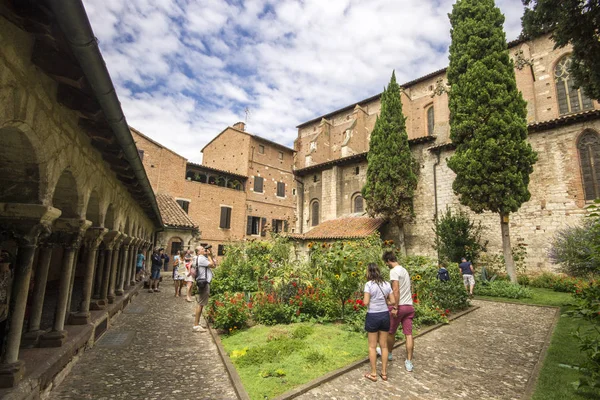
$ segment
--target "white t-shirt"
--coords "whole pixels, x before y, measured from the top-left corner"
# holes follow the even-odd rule
[[[369,281],[365,284],[364,291],[365,292],[370,294],[370,299],[367,311],[369,313],[387,312],[388,310],[386,299],[392,290],[390,284],[386,282],[379,284],[373,281]]]
[[[195,257],[192,265],[196,268],[196,279],[206,279],[210,283],[213,277],[213,273],[209,265],[209,261],[204,255],[200,255]]]
[[[390,270],[390,282],[399,281],[399,305],[413,305],[411,287],[411,282],[410,277],[407,270],[401,266],[399,264]]]

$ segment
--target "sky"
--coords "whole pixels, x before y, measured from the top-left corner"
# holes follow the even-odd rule
[[[224,129],[239,121],[246,122],[246,131],[291,147],[297,135],[297,125],[382,92],[394,69],[399,83],[404,83],[447,66],[450,28],[447,14],[451,12],[454,1],[445,0],[103,0],[83,0],[129,125],[194,162],[201,162],[201,148]],[[520,0],[495,0],[505,16],[505,29],[508,41],[516,39],[520,32],[520,19],[524,9]]]

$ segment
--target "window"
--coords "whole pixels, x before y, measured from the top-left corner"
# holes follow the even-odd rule
[[[434,108],[432,104],[427,110],[427,135],[431,137],[434,133],[434,123],[435,125],[434,116]]]
[[[184,200],[176,200],[177,203],[187,214],[189,209],[189,203],[191,202]]]
[[[219,227],[225,229],[230,229],[231,217],[231,213],[232,207],[222,206],[221,209],[220,219],[220,223]]]
[[[292,195],[295,196],[296,196],[296,188],[293,188],[292,191]]]
[[[277,182],[277,196],[280,197],[285,197],[285,183],[281,182]]]
[[[259,154],[263,154],[265,153],[265,149],[264,145],[259,145],[258,148],[258,152]]]
[[[273,219],[272,222],[272,232],[277,233],[288,232],[289,227],[288,226],[288,222],[287,220],[283,220]]]
[[[578,147],[581,171],[583,183],[584,197],[586,201],[600,198],[600,136],[594,131],[588,130],[582,134],[578,142]]]
[[[254,192],[262,193],[263,191],[263,183],[264,179],[261,177],[255,177],[254,180]]]
[[[141,161],[142,160],[143,161],[144,154],[144,150],[138,149],[138,153]]]
[[[249,235],[259,235],[261,232],[261,219],[260,217],[248,216],[247,221],[247,230],[246,234]]]
[[[358,167],[355,167],[355,175],[359,175],[360,171],[360,167],[356,166]]]
[[[363,199],[361,195],[358,195],[354,197],[353,204],[353,212],[356,213],[360,213],[364,212],[364,203]]]
[[[313,182],[315,182],[315,183],[319,181],[320,180],[318,175],[314,175],[313,178]]]
[[[217,254],[218,256],[222,256],[225,255],[225,250],[224,245],[220,244],[218,245]]]
[[[559,107],[559,111],[560,115],[578,112],[584,110],[593,108],[592,101],[585,95],[581,89],[576,89],[573,87],[574,83],[569,71],[572,61],[569,55],[562,58],[557,64],[554,71],[557,95],[557,99]]]
[[[317,226],[319,223],[319,202],[315,200],[315,201],[312,202],[311,207],[311,226]]]
[[[280,151],[278,154],[278,156],[279,160],[283,160],[284,158],[284,153]]]
[[[182,243],[177,241],[173,241],[171,244],[171,249],[170,253],[172,256],[178,254],[182,249]]]

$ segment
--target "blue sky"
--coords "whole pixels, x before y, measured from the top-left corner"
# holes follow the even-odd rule
[[[201,162],[200,149],[227,126],[247,119],[247,131],[292,147],[297,131],[295,125],[379,93],[387,83],[394,68],[399,82],[406,82],[446,66],[448,62],[449,30],[448,14],[454,1],[436,0],[196,0],[83,0],[129,124],[169,148],[196,162]],[[516,39],[520,31],[521,0],[496,0],[506,17],[505,26],[508,40]]]

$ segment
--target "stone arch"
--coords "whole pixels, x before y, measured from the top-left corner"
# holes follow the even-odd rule
[[[555,85],[556,96],[559,114],[562,115],[579,112],[585,110],[593,109],[593,105],[592,100],[584,94],[582,88],[573,88],[574,82],[569,70],[571,63],[571,53],[558,58],[552,69]]]
[[[351,200],[352,201],[351,205],[352,213],[360,213],[364,212],[364,200],[362,196],[361,192],[357,192],[352,195]]]
[[[126,217],[126,221],[125,223],[123,232],[128,235],[131,235],[131,224],[129,216]]]
[[[112,203],[110,203],[106,211],[105,217],[104,224],[105,227],[111,230],[115,230],[115,224],[116,226],[115,220],[115,216],[114,207]]]
[[[102,226],[100,211],[100,201],[98,193],[96,190],[92,190],[88,202],[86,213],[86,219],[92,221],[92,226],[99,227],[97,226]]]
[[[80,194],[78,189],[77,182],[71,171],[66,169],[61,174],[53,190],[52,205],[62,211],[61,218],[76,218],[80,217],[78,210],[79,210]]]
[[[310,203],[310,218],[311,226],[317,226],[320,222],[320,205],[318,199],[312,199]]]
[[[169,254],[171,256],[175,254],[175,253],[184,249],[185,242],[182,238],[177,236],[174,236],[168,239],[167,245],[166,254]]]
[[[13,126],[0,128],[0,186],[2,189],[0,192],[0,202],[29,203],[40,203],[41,198],[40,193],[41,185],[39,160],[36,153],[34,144],[25,132],[18,128]]]

